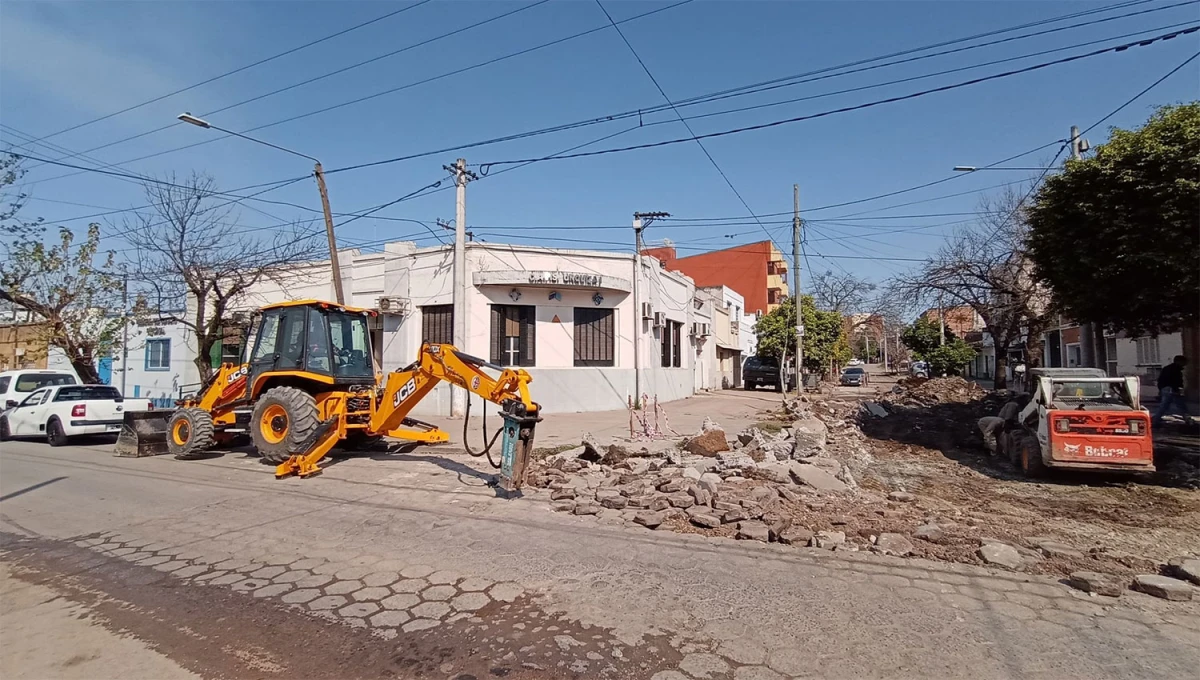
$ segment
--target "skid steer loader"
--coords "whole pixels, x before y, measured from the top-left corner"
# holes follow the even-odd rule
[[[383,376],[373,366],[367,320],[375,312],[317,300],[301,300],[263,306],[258,312],[246,345],[248,353],[242,365],[225,363],[192,399],[182,401],[167,423],[167,447],[179,459],[198,458],[213,445],[247,433],[264,460],[276,464],[276,478],[294,475],[307,477],[320,472],[319,461],[336,446],[360,449],[388,436],[416,442],[445,443],[450,435],[434,426],[408,417],[414,406],[443,380],[501,406],[502,428],[481,452],[467,450],[474,455],[490,454],[490,446],[502,432],[501,473],[501,486],[508,491],[520,490],[540,407],[529,398],[527,371],[501,368],[444,344],[424,344],[415,363]],[[483,367],[500,372],[496,379],[483,372]]]

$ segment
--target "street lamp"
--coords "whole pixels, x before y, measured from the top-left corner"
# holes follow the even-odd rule
[[[322,165],[318,159],[271,143],[213,125],[205,120],[186,112],[177,116],[178,120],[201,128],[216,130],[313,161],[314,165],[314,173],[321,198],[332,268],[334,290],[336,301],[340,304],[345,304],[333,222]]]

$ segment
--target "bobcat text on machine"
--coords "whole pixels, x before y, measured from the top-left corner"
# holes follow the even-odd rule
[[[375,373],[367,321],[373,311],[313,299],[270,304],[260,309],[246,346],[248,354],[243,365],[224,364],[193,398],[182,402],[166,423],[167,448],[179,459],[196,458],[213,445],[247,433],[264,459],[276,465],[277,479],[294,474],[305,477],[321,472],[318,463],[337,444],[355,449],[386,436],[424,443],[444,443],[450,435],[432,425],[408,418],[410,411],[443,380],[501,406],[502,444],[501,487],[510,492],[520,489],[540,409],[529,396],[527,371],[503,368],[461,352],[449,344],[424,344],[415,363],[386,375]],[[483,372],[483,367],[500,372],[496,379]]]
[[[1079,368],[1040,368],[1029,371],[1034,387],[1030,403],[1018,413],[1001,414],[1005,419],[1003,431],[997,439],[998,449],[1027,475],[1036,476],[1048,468],[1148,472],[1155,470],[1149,412],[1140,405],[1139,379],[1135,377],[1110,377],[1101,369]]]

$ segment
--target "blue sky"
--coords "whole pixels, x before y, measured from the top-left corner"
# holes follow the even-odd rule
[[[981,166],[1067,136],[1070,125],[1089,126],[1199,50],[1200,33],[916,99],[705,141],[708,151],[755,214],[790,211],[793,183],[800,184],[802,214],[813,221],[806,250],[812,269],[840,269],[879,280],[910,264],[899,260],[822,259],[829,256],[920,258],[966,215],[914,218],[897,216],[973,212],[987,187],[1031,178],[1033,171],[978,172],[926,189],[846,207],[818,209],[946,178],[956,164]],[[415,3],[369,2],[6,2],[0,8],[0,139],[18,152],[59,159],[66,152],[27,142],[218,75]],[[76,153],[171,124],[182,110],[199,115],[522,8],[505,18],[294,89],[206,116],[214,124],[238,132],[451,72],[607,24],[603,11],[591,0],[532,3],[434,0],[350,33],[172,97],[44,140]],[[328,170],[663,104],[661,95],[613,27],[321,114],[263,128],[249,134],[321,159]],[[668,96],[676,100],[1113,4],[1077,2],[736,2],[696,0],[620,26]],[[648,241],[670,238],[687,254],[767,238],[697,144],[691,141],[659,148],[539,163],[483,178],[468,187],[468,226],[486,240],[611,249],[633,238],[627,226],[633,211],[665,211],[696,222],[662,222],[647,231]],[[1200,4],[1157,0],[999,36],[1006,37],[1133,12],[1158,11],[1022,40],[680,109],[688,116],[854,88],[1084,43],[1090,45],[910,82],[689,121],[702,134],[845,107],[1077,54],[1164,32],[1171,26],[1200,23]],[[669,110],[636,118],[329,175],[333,211],[351,214],[403,196],[446,176],[441,166],[462,155],[472,164],[547,156],[613,134],[585,151],[688,136]],[[91,158],[154,177],[206,172],[228,190],[303,175],[311,169],[303,159],[195,127],[178,125],[89,153]],[[135,183],[28,162],[26,215],[54,221],[144,204]],[[1107,126],[1136,126],[1159,104],[1197,99],[1199,59],[1086,135],[1094,145],[1107,138]],[[302,205],[310,210],[247,201],[237,215],[248,228],[317,217],[318,195],[311,178],[261,196]],[[454,217],[454,191],[445,189],[391,206],[377,215],[428,222]],[[426,233],[418,223],[362,218],[337,230],[345,245]],[[607,0],[603,5],[617,21],[674,3]],[[785,250],[791,250],[787,216],[762,218],[765,228]],[[1008,164],[1040,167],[1059,149],[1053,146]],[[125,161],[199,142],[209,143],[141,160]],[[722,227],[710,217],[739,218]],[[89,158],[63,161],[95,167]],[[87,218],[64,223],[83,228]]]

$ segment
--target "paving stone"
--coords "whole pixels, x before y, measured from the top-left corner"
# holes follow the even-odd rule
[[[321,596],[321,591],[311,588],[305,588],[291,591],[283,595],[281,599],[283,602],[291,604],[301,604],[309,602]]]
[[[430,584],[423,578],[411,578],[402,580],[391,585],[390,587],[393,592],[402,593],[416,593],[426,588]]]
[[[289,569],[294,570],[310,570],[324,563],[323,559],[309,557],[311,558],[304,558],[294,561],[289,565]]]
[[[380,610],[379,604],[375,602],[358,602],[345,606],[338,610],[339,615],[345,617],[366,617]]]
[[[364,566],[353,565],[338,569],[335,573],[336,578],[340,580],[358,580],[372,571]]]
[[[773,651],[768,654],[767,666],[771,669],[782,673],[786,676],[800,676],[811,674],[815,669],[815,661],[811,653],[807,653],[795,647],[787,647]]]
[[[296,586],[302,588],[320,588],[335,579],[331,574],[314,574],[305,577],[295,583]]]
[[[292,589],[292,584],[280,584],[276,583],[258,589],[254,591],[253,596],[257,598],[268,597],[275,597],[283,594]]]
[[[314,600],[309,603],[309,608],[313,610],[331,610],[343,606],[348,602],[347,598],[341,595],[327,595]]]
[[[143,566],[152,566],[165,563],[171,561],[169,557],[165,556],[154,555],[154,556],[142,559],[136,563]]]
[[[457,589],[452,586],[446,585],[436,585],[428,587],[420,593],[423,600],[430,601],[444,601],[449,599],[457,593]]]
[[[397,627],[408,621],[411,617],[406,611],[400,610],[386,610],[370,617],[370,622],[372,626],[383,627]]]
[[[287,569],[283,566],[267,566],[250,573],[249,576],[255,578],[272,579],[284,573]]]
[[[399,574],[395,572],[373,572],[365,576],[361,579],[364,584],[369,587],[379,587],[388,586],[395,582],[399,579]]]
[[[846,537],[844,532],[840,531],[820,531],[815,533],[812,539],[812,546],[820,548],[829,549],[831,550],[837,547],[845,544]]]
[[[705,680],[715,675],[723,675],[729,671],[729,664],[718,655],[707,653],[695,653],[684,656],[678,665],[679,669],[691,676],[700,680]]]
[[[666,517],[666,513],[662,511],[644,510],[638,512],[634,518],[634,522],[649,529],[654,529],[661,525]]]
[[[1186,557],[1178,557],[1170,559],[1167,565],[1175,577],[1189,581],[1196,585],[1200,585],[1200,558]]]
[[[448,571],[438,571],[428,576],[426,580],[430,583],[436,585],[452,585],[458,581],[461,577],[461,575]]]
[[[298,571],[287,571],[273,578],[272,581],[276,583],[290,583],[294,584],[300,581],[312,576],[307,570],[300,570]]]
[[[1186,582],[1168,577],[1157,575],[1137,575],[1134,579],[1133,586],[1135,590],[1157,597],[1173,601],[1188,601],[1192,599],[1193,593],[1192,587]]]
[[[737,538],[745,540],[755,540],[763,542],[768,542],[770,533],[767,525],[759,521],[753,520],[741,521],[738,526]]]
[[[523,589],[517,584],[510,582],[502,582],[491,587],[488,592],[493,599],[502,602],[513,602],[523,593]]]
[[[978,555],[986,564],[1002,566],[1011,569],[1018,569],[1022,563],[1022,558],[1020,554],[1014,547],[1001,543],[986,543],[977,550]]]
[[[240,592],[246,592],[253,591],[268,585],[270,582],[264,579],[245,578],[244,575],[242,579],[231,586],[233,590]]]
[[[740,664],[762,664],[766,662],[768,649],[754,639],[744,637],[721,643],[716,653]]]
[[[813,536],[813,532],[806,528],[794,525],[780,532],[777,539],[781,543],[798,546],[807,546],[810,542]]]
[[[388,588],[380,587],[368,587],[353,592],[352,597],[357,601],[376,601],[384,599],[392,594]]]
[[[660,671],[651,676],[650,680],[690,680],[690,678],[682,673],[674,670],[663,670],[665,671]]]
[[[1083,553],[1072,546],[1061,542],[1049,540],[1043,540],[1037,544],[1040,551],[1044,556],[1054,558],[1054,557],[1073,558],[1077,559],[1083,557]]]
[[[165,563],[153,566],[155,570],[165,573],[170,573],[186,567],[190,566],[189,562],[178,560],[173,560]]]
[[[225,572],[223,575],[212,578],[209,582],[215,585],[230,585],[245,579],[244,575],[235,572],[231,573]],[[220,574],[219,570],[218,572],[212,572],[215,574]]]
[[[428,576],[434,572],[433,568],[426,565],[411,565],[401,570],[401,575],[406,578],[423,578]]]
[[[457,611],[475,611],[485,606],[490,602],[490,598],[483,592],[473,592],[461,594],[455,597],[450,601],[451,606]]]
[[[910,503],[916,501],[916,496],[911,493],[903,491],[894,491],[889,493],[887,497],[889,501],[904,503]]]
[[[440,622],[436,620],[426,619],[416,619],[405,624],[402,628],[404,632],[411,632],[423,630],[438,626]]]
[[[325,586],[325,593],[332,595],[338,595],[351,593],[364,587],[360,581],[356,580],[340,580]]]
[[[913,545],[906,536],[898,533],[881,533],[878,537],[875,546],[879,551],[887,555],[904,556],[909,555],[913,550]]]
[[[722,522],[720,518],[711,514],[703,512],[695,512],[688,515],[690,521],[697,526],[709,528],[716,528],[721,526]]]
[[[490,580],[477,577],[467,577],[457,585],[458,589],[463,592],[484,591],[493,584]]]
[[[785,680],[784,676],[764,666],[742,666],[734,670],[733,676],[733,680]]]
[[[265,557],[260,560],[263,563],[267,565],[287,565],[296,560],[296,556],[290,555],[273,554]]]
[[[409,610],[413,616],[418,618],[439,619],[452,611],[450,605],[444,602],[425,602],[414,607]]]
[[[382,606],[388,609],[408,609],[420,603],[420,599],[417,595],[411,594],[397,594],[383,599],[381,602]]]
[[[208,565],[192,565],[180,569],[174,572],[174,575],[181,578],[191,578],[210,571]]]

